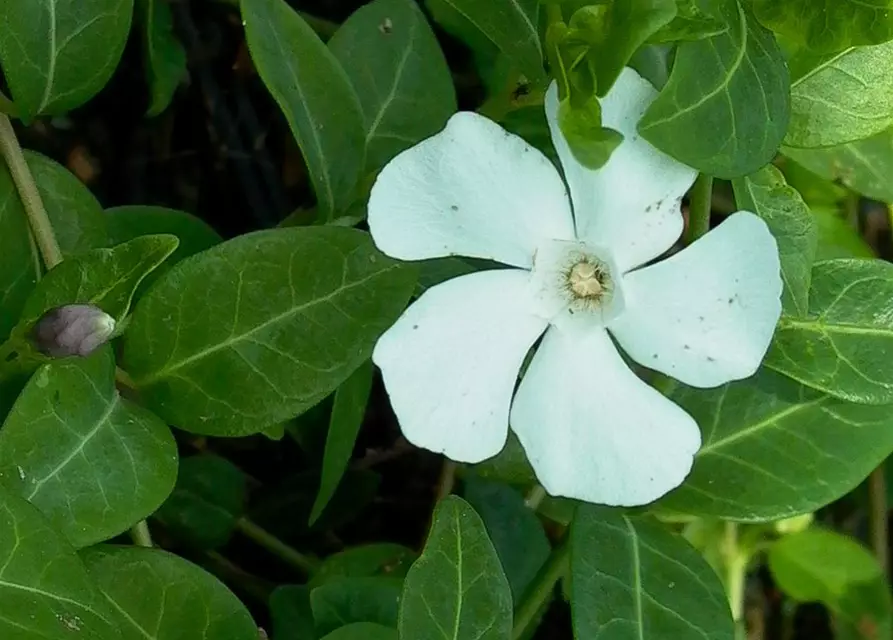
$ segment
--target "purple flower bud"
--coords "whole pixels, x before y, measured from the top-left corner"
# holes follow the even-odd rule
[[[46,355],[58,358],[72,356],[87,356],[107,342],[114,332],[116,325],[115,319],[93,305],[83,304],[72,304],[56,308],[47,312],[36,324],[33,331],[33,339],[38,349]]]

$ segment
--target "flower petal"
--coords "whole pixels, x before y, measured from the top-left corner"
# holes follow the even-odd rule
[[[414,444],[462,462],[478,462],[498,453],[506,442],[510,402],[520,367],[529,349],[547,326],[547,320],[535,314],[536,303],[532,300],[528,273],[520,270],[489,270],[456,278],[427,290],[378,341],[372,359],[381,368],[386,387],[405,438]]]
[[[460,112],[452,117],[443,131],[398,155],[382,170],[373,187],[368,205],[368,222],[375,242],[383,252],[398,259],[413,260],[459,255],[489,259],[529,269],[537,246],[542,240],[574,238],[573,221],[566,189],[556,169],[543,154],[490,120],[474,113]]]
[[[642,115],[657,95],[657,91],[634,71],[626,67],[601,103],[603,125],[619,131],[624,135],[624,140],[612,154],[607,164],[597,170],[588,169],[575,159],[558,125],[558,88],[554,82],[546,94],[546,112],[555,146],[562,164],[573,202],[577,236],[582,240],[610,247],[623,272],[647,262],[668,250],[681,234],[683,228],[680,201],[695,179],[697,172],[660,151],[639,136],[637,126]]]
[[[700,446],[700,433],[694,420],[684,411],[636,376],[625,364],[605,331],[592,331],[582,334],[550,328],[523,379],[511,410],[511,425],[522,444],[539,480],[548,493],[606,505],[632,506],[650,503],[681,484],[691,468],[694,455]]]
[[[625,313],[608,326],[627,353],[640,364],[667,374],[687,384],[698,387],[712,387],[751,376],[760,364],[768,348],[781,312],[782,284],[777,244],[764,221],[750,212],[738,212],[684,250],[668,259],[626,275],[623,283],[627,305]]]

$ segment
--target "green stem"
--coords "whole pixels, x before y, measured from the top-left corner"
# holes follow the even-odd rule
[[[240,518],[236,524],[236,529],[259,545],[278,557],[302,573],[308,575],[312,575],[318,570],[320,563],[317,559],[303,554],[283,542],[265,530],[246,518]]]
[[[709,231],[712,200],[713,182],[713,177],[705,174],[700,174],[691,189],[688,226],[685,236],[685,244],[689,245]]]
[[[544,606],[552,596],[555,586],[568,570],[570,557],[570,546],[569,535],[565,537],[553,550],[549,558],[540,570],[519,604],[515,611],[512,635],[512,640],[518,640],[526,635],[537,621]]]
[[[0,112],[14,117],[17,115],[17,109],[14,103],[11,99],[1,92],[0,93]]]
[[[745,589],[748,560],[748,556],[738,545],[738,524],[733,522],[725,522],[725,537],[723,541],[722,553],[724,561],[725,577],[725,583],[730,607],[736,630],[736,638],[744,638],[746,634],[744,617]]]
[[[525,498],[525,503],[527,507],[535,511],[537,510],[547,495],[546,491],[542,485],[536,483]]]
[[[0,113],[0,151],[9,169],[26,212],[34,235],[47,269],[50,269],[62,261],[62,254],[32,174],[27,164],[10,120],[6,115]]]
[[[455,485],[456,474],[458,467],[457,463],[445,457],[443,464],[436,491],[436,501],[439,502],[451,494]]]
[[[889,537],[888,526],[888,504],[886,488],[886,479],[883,465],[874,470],[869,477],[869,489],[870,509],[869,520],[871,531],[872,546],[877,560],[886,576],[889,570],[889,560],[888,541]]]
[[[135,545],[150,548],[154,547],[149,528],[146,520],[142,520],[132,527],[130,531],[131,537]]]

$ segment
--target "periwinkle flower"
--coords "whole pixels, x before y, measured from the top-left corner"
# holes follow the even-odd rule
[[[36,324],[32,334],[33,341],[38,350],[48,356],[58,358],[72,356],[88,356],[112,337],[116,327],[115,319],[95,306],[87,304],[70,304],[53,309],[44,314]]]

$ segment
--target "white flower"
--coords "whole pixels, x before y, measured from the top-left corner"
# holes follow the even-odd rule
[[[557,170],[541,153],[487,119],[473,113],[456,113],[443,131],[397,156],[384,168],[374,186],[368,206],[369,225],[376,244],[385,254],[408,261],[455,255],[490,259],[511,266],[458,277],[427,290],[380,339],[373,353],[405,437],[412,443],[463,462],[476,463],[499,453],[511,423],[541,483],[549,493],[604,504],[629,506],[649,503],[682,483],[701,444],[698,426],[686,412],[636,376],[622,358],[611,337],[634,361],[696,387],[712,387],[753,375],[766,352],[780,314],[781,279],[777,246],[765,223],[752,213],[738,212],[682,252],[653,265],[641,266],[669,250],[684,228],[679,203],[697,174],[640,139],[635,126],[657,92],[632,70],[626,69],[602,103],[604,124],[626,136],[603,168],[590,171],[575,160],[556,123],[558,97],[554,85],[546,97],[546,112],[573,203]],[[516,392],[516,381],[527,352],[546,332]]]

